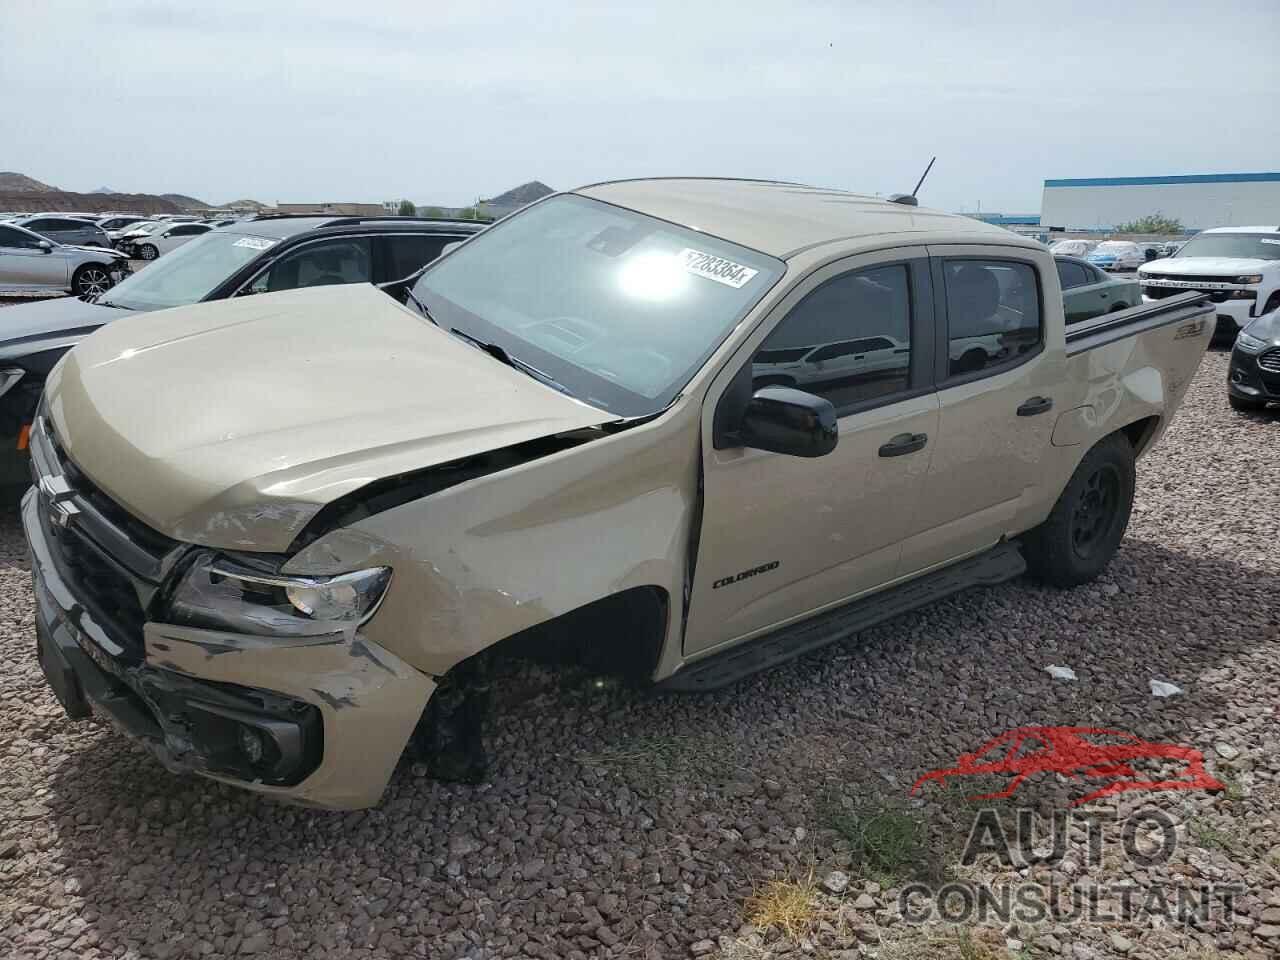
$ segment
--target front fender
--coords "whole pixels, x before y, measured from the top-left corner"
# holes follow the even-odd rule
[[[454,665],[512,635],[632,587],[659,586],[674,600],[664,645],[678,651],[683,622],[674,601],[682,596],[688,546],[697,493],[698,443],[696,405],[674,408],[656,421],[579,445],[415,500],[327,534],[294,556],[285,567],[287,573],[326,575],[376,565],[392,566],[394,579],[377,614],[364,628],[371,639],[428,674],[440,677]]]

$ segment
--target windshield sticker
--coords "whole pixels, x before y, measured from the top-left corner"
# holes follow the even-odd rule
[[[704,278],[738,289],[748,283],[759,271],[723,258],[689,248],[685,248],[677,255],[686,271]]]
[[[1262,238],[1260,240],[1261,243],[1275,245],[1280,245],[1280,239]]]
[[[276,244],[278,241],[271,239],[252,237],[242,237],[233,244],[233,246],[240,247],[246,247],[260,251],[268,249]]]

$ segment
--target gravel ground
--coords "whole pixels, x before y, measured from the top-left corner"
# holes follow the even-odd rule
[[[338,815],[283,807],[200,779],[175,777],[108,729],[66,721],[36,668],[28,568],[14,508],[0,514],[3,786],[0,795],[0,955],[16,957],[509,957],[758,957],[770,955],[997,960],[1008,957],[1273,958],[1280,955],[1280,602],[1280,415],[1235,415],[1224,402],[1225,353],[1208,354],[1174,427],[1140,467],[1137,506],[1120,554],[1101,582],[1063,593],[1024,580],[966,594],[712,695],[693,697],[635,692],[584,676],[515,669],[496,684],[491,779],[477,788],[440,785],[405,765],[377,810]],[[906,796],[915,778],[1012,727],[1030,724],[1100,724],[1202,749],[1226,793],[1126,794],[1087,806],[1109,837],[1102,857],[1089,861],[1078,826],[1069,831],[1066,855],[1031,868],[957,860],[975,808],[954,790]],[[1149,914],[1127,922],[1059,921],[920,926],[899,917],[897,893],[908,880],[1010,880],[1058,882],[1108,906],[1121,880],[1143,891],[1229,882],[1242,886],[1229,915],[1189,924]],[[1164,810],[1177,828],[1177,850],[1166,863],[1144,866],[1120,854],[1112,835],[1139,806]],[[1034,777],[1000,811],[1044,817],[1084,793],[1083,783],[1049,775]],[[869,853],[879,815],[920,825],[919,847],[899,860]],[[789,892],[800,898],[790,936],[767,924],[770,900]],[[1153,697],[1151,679],[1177,684],[1180,696]],[[1057,681],[1044,670],[1048,664],[1070,666],[1078,679]]]

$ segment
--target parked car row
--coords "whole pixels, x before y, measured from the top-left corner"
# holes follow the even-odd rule
[[[1142,263],[1173,255],[1183,245],[1184,241],[1156,242],[1141,243],[1134,241],[1111,240],[1099,241],[1078,238],[1058,240],[1050,244],[1050,249],[1053,254],[1084,258],[1102,269],[1110,271],[1135,271]]]
[[[0,216],[0,222],[21,226],[49,240],[64,244],[122,249],[136,258],[152,259],[183,241],[163,244],[150,244],[145,251],[137,253],[127,245],[121,247],[121,241],[130,234],[147,232],[164,228],[173,229],[178,225],[200,225],[201,229],[193,233],[187,232],[166,236],[166,240],[181,237],[189,238],[214,227],[237,222],[237,218],[224,216],[202,218],[192,215],[170,214],[151,216],[120,214],[37,213]]]
[[[6,308],[0,315],[0,477],[13,483],[26,477],[25,437],[48,371],[74,345],[111,320],[133,313],[158,310],[199,302],[320,285],[372,282],[403,300],[405,283],[451,244],[463,241],[483,228],[479,222],[334,217],[264,217],[184,238],[190,241],[168,257],[130,276],[123,253],[96,252],[112,258],[128,278],[113,287],[85,291],[87,299],[57,299]],[[74,288],[99,261],[92,258],[70,267]],[[28,260],[59,262],[76,251],[57,247],[52,254],[32,253]],[[6,249],[0,246],[0,290],[9,265]],[[54,290],[68,281],[49,277],[47,287]],[[22,229],[0,224],[0,243],[8,232]],[[49,243],[25,231],[32,244]],[[169,224],[174,229],[195,225]]]

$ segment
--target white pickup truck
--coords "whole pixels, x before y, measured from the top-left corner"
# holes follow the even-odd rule
[[[1255,319],[1280,309],[1280,225],[1215,228],[1201,232],[1171,257],[1150,262],[1138,269],[1145,299],[1156,300],[1192,291],[1208,294],[1215,307],[1217,336],[1232,339]]]
[[[32,551],[39,661],[71,718],[104,713],[170,765],[292,801],[334,808],[376,804],[406,746],[442,777],[479,777],[486,665],[503,656],[562,656],[683,691],[710,690],[962,589],[1030,573],[1062,588],[1095,578],[1115,554],[1131,512],[1136,460],[1160,438],[1181,402],[1212,331],[1212,310],[1194,293],[1066,325],[1056,261],[1044,246],[971,219],[875,198],[784,183],[676,178],[599,184],[540,200],[427,266],[400,304],[368,284],[319,287],[125,317],[84,340],[52,371],[30,441],[37,486],[24,497],[23,522]],[[813,367],[778,386],[779,363]],[[840,345],[831,363],[812,359],[822,345]]]

